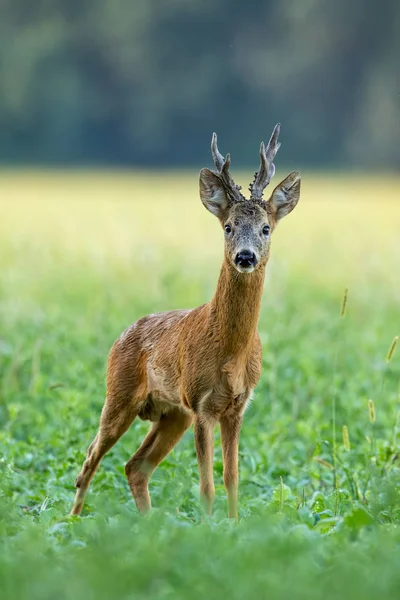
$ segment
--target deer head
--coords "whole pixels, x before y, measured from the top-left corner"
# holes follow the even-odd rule
[[[255,173],[253,182],[249,186],[250,198],[246,199],[241,192],[241,187],[235,184],[229,172],[230,162],[230,155],[222,156],[217,148],[217,137],[215,132],[212,137],[211,149],[216,171],[205,168],[200,171],[200,197],[205,207],[218,218],[225,232],[225,259],[241,273],[249,273],[267,262],[270,250],[270,236],[278,221],[293,210],[299,200],[300,192],[300,174],[295,171],[291,173],[276,187],[267,201],[263,200],[263,192],[274,175],[275,169],[273,161],[280,146],[278,140],[280,125],[276,124],[267,147],[262,142],[260,148],[260,169]]]

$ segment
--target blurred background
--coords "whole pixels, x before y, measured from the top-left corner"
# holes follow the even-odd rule
[[[281,164],[328,169],[398,170],[400,163],[400,4],[395,0],[335,0],[137,0],[37,0],[2,0],[0,7],[0,162],[5,165],[110,166],[170,167],[203,166],[208,157],[211,132],[218,131],[222,152],[232,151],[234,165],[255,168],[260,140],[268,137],[275,122],[282,122],[283,145],[280,155]]]
[[[400,587],[400,351],[389,362],[387,353],[400,331],[400,0],[0,0],[0,575],[2,600],[179,599],[228,598],[397,600]],[[198,170],[211,165],[210,134],[216,130],[221,153],[232,153],[232,175],[246,189],[259,162],[259,144],[268,139],[276,122],[282,123],[276,174],[270,189],[295,168],[302,172],[301,202],[274,232],[259,326],[263,349],[263,373],[245,420],[240,444],[240,527],[227,524],[221,446],[216,431],[215,460],[216,498],[214,520],[202,523],[197,465],[191,429],[155,473],[150,486],[155,516],[139,521],[123,469],[149,428],[138,420],[104,459],[93,481],[81,520],[67,518],[75,492],[73,483],[95,433],[104,399],[107,355],[112,344],[125,328],[144,314],[198,306],[212,298],[223,256],[223,233],[217,220],[203,208],[198,191]]]

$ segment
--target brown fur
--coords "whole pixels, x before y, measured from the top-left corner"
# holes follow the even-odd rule
[[[88,486],[103,456],[125,432],[136,417],[153,422],[150,430],[139,449],[126,465],[126,474],[138,511],[145,512],[151,508],[148,485],[151,474],[179,440],[194,421],[196,451],[199,464],[201,500],[206,512],[211,512],[214,495],[213,468],[213,435],[215,424],[220,423],[224,466],[224,482],[227,492],[229,517],[238,518],[238,446],[243,414],[261,374],[262,349],[257,329],[266,266],[270,250],[269,236],[262,236],[263,225],[269,225],[272,233],[279,218],[296,206],[299,194],[300,180],[297,173],[289,175],[274,191],[269,202],[251,199],[232,203],[225,187],[226,182],[218,179],[218,174],[204,169],[201,173],[200,186],[202,201],[209,210],[218,216],[222,225],[230,224],[233,232],[225,237],[225,254],[215,294],[211,302],[194,309],[173,311],[146,316],[129,327],[114,344],[109,355],[107,378],[107,392],[98,433],[90,447],[81,472],[76,481],[77,493],[71,514],[80,514]],[[240,272],[235,265],[235,257],[240,250],[248,247],[253,248],[258,261],[253,272]]]

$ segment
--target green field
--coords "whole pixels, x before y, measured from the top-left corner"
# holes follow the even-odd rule
[[[227,520],[218,430],[215,461],[216,502],[213,517],[203,521],[199,501],[197,466],[191,430],[157,470],[150,487],[154,509],[145,519],[137,514],[123,470],[149,426],[138,420],[105,458],[92,483],[81,519],[68,516],[74,496],[74,481],[96,429],[104,397],[106,359],[111,344],[130,323],[146,313],[195,306],[212,298],[222,257],[223,239],[217,220],[204,210],[198,197],[197,173],[172,174],[124,173],[17,173],[0,173],[0,598],[5,599],[180,599],[327,598],[398,599],[400,592],[400,347],[387,362],[389,347],[400,330],[400,178],[304,174],[301,203],[274,233],[260,323],[263,346],[263,375],[244,420],[240,448],[240,523]],[[345,317],[340,317],[344,289],[349,288]],[[348,428],[349,444],[343,440],[343,425]]]

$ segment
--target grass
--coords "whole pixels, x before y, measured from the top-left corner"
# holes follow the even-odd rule
[[[196,174],[2,173],[0,177],[0,482],[0,591],[3,599],[204,598],[316,598],[397,598],[400,581],[399,393],[400,351],[395,347],[389,363],[386,359],[393,339],[400,331],[400,259],[398,177],[305,176],[300,205],[273,234],[272,251],[260,322],[264,364],[262,377],[243,427],[240,450],[240,524],[227,521],[219,439],[216,431],[215,477],[217,494],[213,518],[202,523],[193,435],[190,430],[157,471],[150,485],[154,510],[145,520],[137,515],[124,474],[124,466],[147,431],[147,423],[136,422],[104,460],[90,488],[82,519],[67,517],[74,495],[73,482],[95,431],[103,400],[106,357],[113,340],[135,319],[149,312],[198,305],[212,296],[222,256],[222,236],[216,220],[204,210],[198,198]],[[344,289],[349,288],[345,316],[341,316]]]

